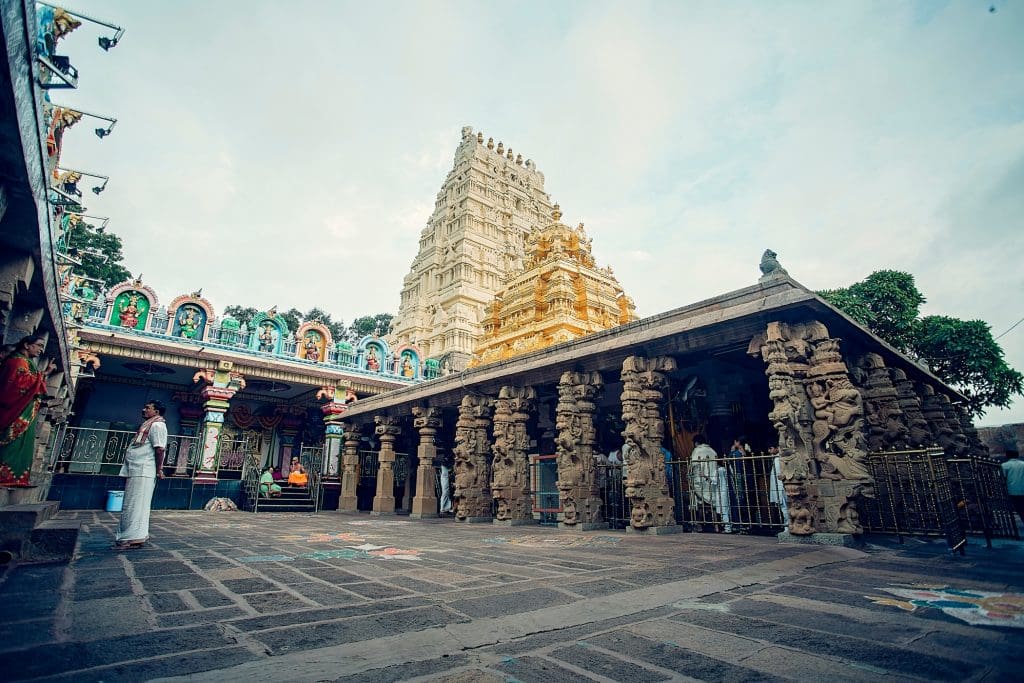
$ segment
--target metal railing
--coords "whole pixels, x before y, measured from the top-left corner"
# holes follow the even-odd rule
[[[322,446],[300,446],[299,453],[300,464],[305,468],[309,478],[307,484],[313,500],[315,512],[320,510],[323,496],[323,456],[324,450]]]
[[[254,453],[249,453],[245,461],[242,477],[244,491],[247,499],[248,505],[253,513],[257,513],[260,500],[260,480],[262,473],[258,454]]]
[[[50,452],[50,469],[55,472],[86,474],[118,474],[129,446],[137,433],[132,431],[69,426],[65,425],[58,430]],[[199,436],[169,435],[164,460],[165,472],[172,470],[177,474],[188,475],[194,470],[199,452]]]
[[[968,533],[983,534],[990,548],[992,538],[1020,539],[1016,523],[1016,515],[1008,493],[1006,478],[999,462],[987,457],[967,456],[946,459],[954,501],[962,524]]]
[[[866,531],[901,535],[940,535],[945,537],[951,551],[962,550],[966,542],[966,532],[958,510],[946,458],[940,448],[870,453],[866,461],[875,483],[875,497],[865,500],[859,517]]]

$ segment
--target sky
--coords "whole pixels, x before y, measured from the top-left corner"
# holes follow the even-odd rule
[[[111,217],[109,228],[123,239],[126,266],[156,290],[162,303],[200,288],[219,312],[231,304],[324,309],[336,319],[398,310],[399,292],[466,124],[535,161],[567,223],[585,222],[599,265],[609,265],[645,317],[757,282],[761,252],[770,247],[793,278],[814,290],[846,286],[882,268],[909,271],[928,300],[921,313],[985,320],[999,336],[1024,316],[1024,4],[1003,0],[944,2],[391,2],[74,0],[67,8],[126,27],[121,44],[107,53],[96,47],[100,29],[86,24],[60,44],[81,72],[79,90],[54,92],[53,101],[119,119],[113,134],[99,141],[89,120],[66,134],[62,164],[112,177],[102,196],[88,194],[87,213]],[[1024,371],[1023,323],[1000,339],[1011,366]],[[1024,422],[1024,398],[1011,410],[990,410],[978,425]]]

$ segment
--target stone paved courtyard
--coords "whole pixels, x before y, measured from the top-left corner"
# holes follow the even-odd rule
[[[1024,628],[972,625],[945,612],[969,613],[956,598],[983,602],[996,623],[1023,623],[1024,566],[1020,544],[1005,543],[990,551],[974,540],[966,557],[949,557],[941,541],[873,544],[865,550],[780,544],[773,538],[685,534],[643,538],[616,532],[571,533],[540,527],[511,528],[329,513],[315,515],[184,512],[154,512],[151,547],[119,554],[109,549],[117,517],[105,512],[61,513],[84,522],[78,557],[69,565],[19,566],[0,576],[0,680],[132,681],[168,678],[227,681],[448,681],[877,680],[882,677],[933,680],[1019,680],[1024,667]],[[914,605],[893,591],[951,587],[930,606]]]

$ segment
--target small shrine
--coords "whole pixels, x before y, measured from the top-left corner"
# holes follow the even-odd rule
[[[527,238],[525,263],[522,270],[511,278],[508,286],[497,293],[485,310],[484,335],[474,351],[470,367],[505,359],[575,339],[636,320],[635,304],[623,291],[610,267],[598,268],[591,252],[591,241],[581,223],[575,228],[562,224],[560,207],[556,204],[552,213],[553,221],[546,227],[535,231]]]

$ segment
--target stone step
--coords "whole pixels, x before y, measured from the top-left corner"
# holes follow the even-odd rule
[[[0,509],[0,550],[6,550],[19,555],[22,544],[36,526],[48,520],[55,515],[60,504],[54,500],[45,502],[16,505],[10,505]]]
[[[42,523],[32,530],[29,540],[23,546],[21,562],[41,563],[70,561],[74,556],[78,541],[81,525],[81,521],[51,519]]]

